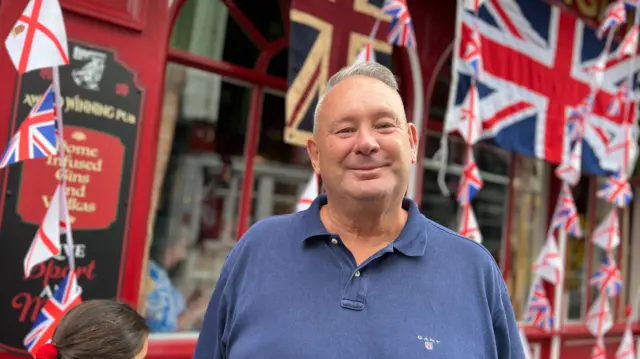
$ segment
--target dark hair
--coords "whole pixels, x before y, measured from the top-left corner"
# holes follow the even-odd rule
[[[91,300],[82,303],[67,312],[57,327],[52,339],[58,350],[58,359],[83,359],[98,358],[121,359],[132,359],[142,350],[148,336],[149,329],[143,317],[127,304],[110,300]]]

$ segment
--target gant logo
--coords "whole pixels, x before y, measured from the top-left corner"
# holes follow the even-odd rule
[[[428,337],[424,337],[419,335],[417,338],[417,339],[422,341],[424,342],[424,346],[426,350],[431,351],[434,349],[435,345],[440,343],[440,341],[436,339]]]

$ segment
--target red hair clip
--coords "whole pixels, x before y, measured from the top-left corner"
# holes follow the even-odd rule
[[[37,352],[35,358],[38,359],[57,359],[58,357],[58,351],[56,345],[52,343],[47,343],[42,346]]]

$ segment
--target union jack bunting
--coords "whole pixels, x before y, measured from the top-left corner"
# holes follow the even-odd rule
[[[567,160],[556,168],[555,173],[558,178],[572,186],[575,186],[579,181],[581,174],[582,152],[582,139],[576,140],[576,142]]]
[[[623,335],[622,340],[616,352],[615,359],[635,359],[635,355],[636,353],[634,337],[630,327],[628,325]]]
[[[608,144],[615,138],[623,135],[622,116],[608,117],[605,110],[618,89],[618,84],[629,75],[629,69],[632,64],[634,75],[638,70],[638,64],[633,65],[631,58],[617,59],[606,53],[601,56],[604,45],[597,37],[594,30],[588,27],[579,19],[547,2],[536,0],[496,0],[484,3],[477,15],[458,6],[455,41],[452,68],[452,78],[445,127],[447,133],[459,131],[459,123],[467,104],[466,98],[473,83],[477,86],[479,118],[481,122],[479,140],[492,139],[496,145],[510,151],[542,159],[553,164],[560,164],[571,148],[572,141],[567,135],[567,119],[592,91],[594,72],[600,72],[602,80],[584,124],[584,140],[582,146],[582,173],[606,175],[619,169],[606,162]],[[476,81],[472,81],[475,71],[463,58],[476,30],[479,34],[482,69]],[[619,44],[615,40],[610,52],[614,52]]]
[[[319,193],[319,177],[314,173],[309,180],[306,185],[304,190],[297,203],[296,208],[296,212],[302,211],[308,209]]]
[[[597,197],[602,198],[608,202],[616,205],[621,208],[627,206],[633,198],[633,193],[629,184],[625,176],[623,176],[619,171],[608,177],[605,183],[597,193]]]
[[[464,8],[475,13],[479,11],[480,7],[482,6],[485,1],[486,0],[463,0],[464,4]]]
[[[481,45],[480,36],[478,31],[474,30],[470,39],[466,46],[466,48],[462,58],[462,60],[466,62],[472,70],[474,77],[478,78],[482,66]]]
[[[551,283],[555,285],[559,283],[560,279],[563,274],[563,262],[556,243],[556,238],[551,234],[547,239],[538,257],[533,265],[533,272]]]
[[[607,108],[607,115],[613,117],[620,115],[624,105],[629,103],[633,98],[628,81],[624,79],[620,84],[616,93],[612,100],[609,104]]]
[[[608,155],[606,162],[617,168],[625,174],[630,174],[633,170],[638,157],[638,127],[630,122],[622,125],[623,134],[612,139],[607,146],[607,151]]]
[[[467,150],[467,159],[461,175],[460,182],[457,194],[457,201],[461,206],[465,206],[469,205],[477,193],[482,188],[484,184],[479,171],[477,164],[474,159],[472,150],[469,146]]]
[[[474,211],[471,205],[461,206],[461,213],[459,223],[459,234],[472,240],[478,243],[482,243],[483,239]]]
[[[47,157],[57,153],[57,135],[54,111],[54,94],[51,85],[33,107],[27,117],[22,123],[10,141],[0,161],[0,168],[25,160]]]
[[[53,293],[53,296],[49,298],[41,310],[33,325],[31,330],[24,339],[24,344],[29,353],[34,357],[40,347],[45,344],[51,339],[56,327],[66,312],[82,302],[81,296],[82,290],[78,284],[74,270],[69,272]]]
[[[598,337],[590,355],[590,359],[606,359],[606,347],[605,347],[603,338],[601,337],[602,336]]]
[[[354,63],[369,62],[375,62],[375,52],[371,43],[372,42],[367,42],[359,53]]]
[[[603,335],[610,330],[613,325],[613,319],[608,298],[605,294],[601,293],[599,295],[592,305],[587,314],[586,322],[586,326],[589,332],[594,336],[598,337]]]
[[[592,109],[594,98],[591,94],[583,99],[575,108],[571,106],[568,110],[567,119],[567,130],[571,141],[576,141],[580,139],[583,139],[585,131],[585,121]]]
[[[291,24],[288,69],[288,88],[286,96],[286,120],[283,139],[286,143],[299,146],[306,146],[307,139],[311,136],[313,128],[313,114],[319,96],[323,93],[329,77],[341,68],[354,62],[362,48],[369,42],[374,53],[375,61],[388,67],[391,63],[392,46],[387,41],[391,17],[383,15],[382,8],[384,0],[349,0],[332,2],[324,0],[292,0],[290,11]],[[378,20],[378,31],[371,37],[371,31]]]
[[[387,41],[392,44],[401,47],[414,47],[416,42],[414,29],[408,7],[405,0],[386,0],[382,10],[387,15],[391,16],[392,20]]]
[[[605,12],[605,17],[600,26],[597,34],[600,39],[608,29],[610,30],[620,26],[626,22],[626,12],[625,5],[623,0],[617,0],[610,4],[609,4]]]
[[[596,271],[590,281],[590,284],[598,288],[599,291],[605,293],[610,297],[616,296],[620,292],[622,285],[622,279],[619,268],[611,255],[606,255],[603,259],[599,267],[598,271]]]
[[[526,313],[525,314],[525,324],[535,326],[547,332],[550,332],[553,326],[553,318],[551,306],[544,289],[540,280],[538,279],[533,285],[529,296]]]
[[[627,33],[616,51],[616,57],[623,57],[627,55],[635,55],[637,51],[638,41],[639,25],[634,24],[631,28]]]
[[[570,187],[565,183],[562,187],[561,191],[552,219],[552,227],[555,229],[563,229],[566,233],[578,238],[583,236],[579,221],[579,217],[571,191]]]
[[[617,247],[620,243],[619,226],[617,209],[613,208],[610,212],[594,230],[591,239],[593,243],[602,249],[608,252]]]

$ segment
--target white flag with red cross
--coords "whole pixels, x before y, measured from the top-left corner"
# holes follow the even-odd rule
[[[558,284],[563,272],[563,262],[559,252],[555,237],[551,234],[547,239],[546,242],[533,265],[533,270],[536,275],[538,275],[554,285]]]
[[[616,352],[615,359],[635,359],[636,350],[635,348],[634,337],[630,326],[627,326],[623,335],[622,340]]]
[[[5,46],[12,61],[19,73],[23,74],[32,70],[69,64],[67,37],[61,9],[58,0],[30,0],[28,4],[12,29],[5,41]]]
[[[592,235],[592,242],[605,251],[610,251],[615,248],[620,244],[619,223],[617,208],[614,207],[609,213],[595,229]]]
[[[355,60],[354,59],[354,64],[368,62],[375,62],[376,60],[372,42],[368,41],[363,47],[358,54]]]
[[[606,294],[600,293],[596,300],[593,303],[587,314],[586,322],[586,326],[588,330],[592,335],[597,337],[602,336],[608,332],[613,325],[613,319],[608,298]]]
[[[45,216],[38,230],[24,259],[24,269],[25,277],[28,277],[33,268],[40,263],[44,262],[55,256],[59,255],[61,251],[60,234],[65,233],[66,222],[69,218],[64,186],[61,183],[57,188],[49,203]]]
[[[309,180],[306,186],[302,195],[299,199],[296,206],[296,212],[302,211],[308,209],[319,193],[318,176],[314,173]]]

